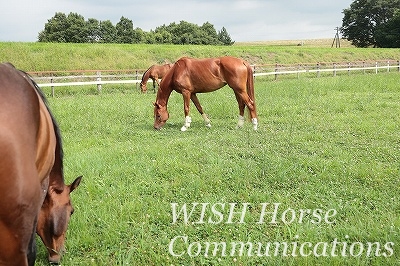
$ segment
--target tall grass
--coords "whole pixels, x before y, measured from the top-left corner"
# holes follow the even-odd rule
[[[57,93],[58,97],[49,99],[51,107],[60,124],[64,141],[66,178],[70,183],[76,175],[84,174],[83,183],[71,196],[76,210],[71,220],[67,236],[67,252],[63,258],[62,265],[397,265],[400,259],[400,207],[399,203],[400,171],[400,130],[399,73],[389,74],[290,79],[256,82],[256,97],[260,124],[258,131],[253,131],[249,122],[240,130],[235,129],[237,117],[237,104],[232,91],[228,87],[209,94],[199,95],[199,99],[212,121],[212,128],[207,129],[192,105],[192,126],[186,133],[179,132],[183,122],[183,104],[181,95],[173,93],[169,102],[170,118],[162,131],[153,131],[152,104],[155,94],[140,94],[137,89],[104,90],[98,96],[87,91],[70,96],[66,93]],[[394,242],[394,252],[389,256],[349,256],[275,256],[266,257],[250,256],[172,256],[168,250],[171,238],[186,235],[190,243],[246,241],[253,242],[324,242],[331,243],[336,237],[340,242],[357,243],[378,242],[382,244]],[[186,224],[181,220],[173,224],[171,203],[185,204],[193,202],[214,203],[251,203],[244,223]],[[281,209],[335,209],[337,213],[332,224],[324,222],[317,223],[257,224],[260,212],[260,203],[280,203]],[[39,244],[38,265],[46,265],[46,249]],[[185,252],[188,246],[179,241],[174,252]],[[199,218],[200,212],[195,210],[195,217]]]
[[[73,44],[51,43],[2,43],[0,45],[0,62],[9,61],[17,67],[26,71],[69,70],[86,70],[145,69],[154,64],[162,64],[168,62],[174,62],[181,57],[186,56],[199,58],[229,55],[242,58],[253,64],[270,64],[276,63],[283,64],[327,62],[340,62],[370,60],[400,60],[400,49],[376,49],[372,48],[360,49],[348,47],[338,49],[330,48],[330,45],[304,46],[257,44],[241,44],[230,46],[206,46],[184,45],[147,45],[141,44],[137,45],[127,44]]]

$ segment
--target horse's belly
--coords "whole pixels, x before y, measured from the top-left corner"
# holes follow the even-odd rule
[[[210,79],[203,82],[198,82],[194,84],[195,92],[212,92],[221,88],[227,84],[226,82],[219,79],[215,79],[211,80]]]

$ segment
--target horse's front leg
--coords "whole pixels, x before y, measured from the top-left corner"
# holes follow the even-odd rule
[[[191,122],[191,118],[189,115],[190,107],[190,103],[191,93],[188,91],[184,91],[182,92],[184,103],[184,109],[185,119],[184,124],[181,129],[181,131],[185,131],[189,128],[192,121]]]
[[[156,84],[155,86],[156,82],[159,87],[158,78],[157,76],[156,76],[152,78],[153,82],[153,91],[155,94],[156,90]]]
[[[155,80],[159,89],[160,86],[160,77],[159,79],[158,75],[154,78],[157,78]]]
[[[201,105],[198,99],[196,94],[192,94],[191,97],[192,102],[194,103],[197,109],[203,118],[206,126],[209,127],[211,127],[211,122],[207,115],[204,113]]]

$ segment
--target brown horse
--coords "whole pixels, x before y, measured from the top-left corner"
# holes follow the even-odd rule
[[[227,84],[233,89],[239,106],[239,118],[238,127],[242,127],[244,123],[244,110],[246,105],[248,107],[254,130],[256,130],[258,125],[257,118],[254,94],[253,71],[249,64],[241,59],[226,56],[226,57],[203,59],[182,58],[177,61],[161,82],[154,105],[154,114],[155,118],[154,125],[154,129],[161,129],[169,117],[167,109],[167,105],[170,94],[174,90],[183,95],[185,120],[184,124],[180,131],[185,131],[190,127],[191,119],[189,113],[190,99],[194,103],[197,109],[204,119],[206,126],[211,127],[210,121],[203,110],[195,93],[211,92],[221,88]]]
[[[153,88],[155,93],[155,83],[157,83],[158,87],[160,86],[159,79],[162,79],[168,71],[173,65],[174,64],[165,64],[163,65],[153,65],[148,69],[146,71],[143,75],[142,78],[140,85],[142,93],[146,93],[147,91],[147,83],[148,79],[152,79],[153,81]]]
[[[36,257],[35,230],[41,238],[48,251],[50,263],[59,263],[68,223],[73,210],[70,199],[70,193],[79,185],[81,177],[77,178],[71,185],[64,185],[63,168],[63,153],[59,129],[53,117],[46,104],[44,96],[34,81],[25,73],[16,69],[10,64],[0,64],[0,192],[0,265],[33,265]]]

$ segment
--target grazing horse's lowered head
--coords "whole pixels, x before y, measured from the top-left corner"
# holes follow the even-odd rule
[[[70,198],[70,194],[80,183],[82,177],[77,177],[70,185],[52,186],[50,185],[39,214],[36,232],[41,238],[48,251],[48,259],[50,263],[56,264],[60,263],[62,253],[64,249],[65,236],[70,218],[74,211]]]
[[[155,119],[154,128],[157,130],[161,129],[165,124],[169,117],[169,114],[166,105],[160,105],[159,103],[155,102],[154,105],[155,106],[154,111],[154,115]]]

